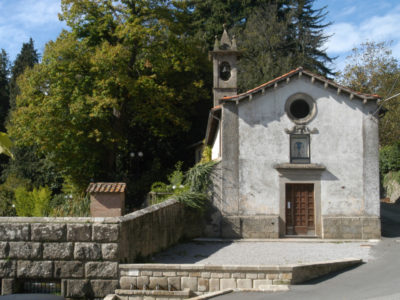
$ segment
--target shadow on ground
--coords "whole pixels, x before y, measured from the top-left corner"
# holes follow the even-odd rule
[[[159,263],[174,264],[172,263],[187,264],[193,264],[198,262],[208,257],[226,247],[233,243],[229,241],[216,243],[214,242],[205,242],[195,241],[193,242],[180,244],[173,247],[165,251],[154,256],[153,261]]]

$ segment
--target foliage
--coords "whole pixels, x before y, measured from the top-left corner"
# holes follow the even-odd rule
[[[90,215],[90,197],[84,193],[75,185],[70,177],[64,177],[64,182],[62,188],[62,193],[54,196],[51,202],[52,209],[51,214],[52,216],[61,217],[73,216],[76,217],[86,217]]]
[[[26,68],[32,68],[36,64],[37,64],[39,60],[39,56],[36,49],[34,47],[34,43],[31,37],[28,43],[23,43],[20,53],[17,56],[14,62],[11,70],[10,87],[10,103],[11,109],[15,109],[16,98],[20,91],[17,82],[18,77],[24,72]]]
[[[58,194],[52,201],[56,203],[61,203],[55,206],[51,213],[51,216],[58,217],[86,217],[90,216],[90,198],[87,194],[86,196],[82,195],[77,195],[73,196],[65,194]]]
[[[206,123],[206,118],[202,119],[199,126],[192,126],[199,116],[206,115],[210,102],[211,66],[199,42],[187,34],[183,13],[186,9],[184,2],[154,1],[115,1],[63,0],[62,5],[62,18],[72,30],[62,32],[56,41],[47,43],[41,63],[25,71],[18,81],[21,92],[17,99],[16,108],[12,113],[8,129],[17,146],[34,147],[39,157],[49,158],[54,164],[56,171],[69,178],[82,192],[90,180],[98,181],[119,180],[135,183],[142,191],[130,196],[140,202],[140,194],[157,178],[162,178],[163,174],[174,162],[174,158],[186,152],[185,146],[199,138],[193,132],[202,134]],[[141,150],[144,154],[143,158],[131,158],[129,153]],[[159,163],[154,170],[156,159]]]
[[[12,148],[13,144],[9,137],[6,133],[2,132],[0,132],[0,153],[4,154],[12,158],[13,158],[13,155],[11,151],[11,146]]]
[[[400,141],[399,141],[394,144],[385,146],[380,149],[380,170],[383,175],[388,173],[392,171],[400,171]]]
[[[193,0],[189,2],[193,10],[192,16],[193,20],[192,25],[196,35],[203,37],[210,50],[214,42],[214,36],[221,34],[224,22],[237,37],[238,47],[243,53],[239,65],[238,85],[240,91],[247,90],[300,66],[323,75],[333,75],[332,70],[326,65],[333,61],[322,47],[328,38],[322,31],[331,24],[323,22],[326,14],[325,8],[313,9],[314,0],[256,0],[248,1],[232,0],[228,1],[220,0],[207,0],[203,1]]]
[[[209,195],[207,194],[210,183],[210,175],[216,162],[217,161],[210,161],[204,163],[200,162],[183,174],[181,170],[181,164],[177,163],[176,169],[169,177],[168,175],[169,184],[158,182],[154,183],[151,191],[159,195],[156,202],[161,202],[172,197],[190,207],[202,210],[204,209]]]
[[[209,145],[204,145],[204,148],[202,152],[202,156],[200,162],[201,163],[206,163],[210,161],[211,161],[212,157],[212,147]]]
[[[385,99],[400,92],[400,68],[398,60],[393,57],[389,48],[390,43],[380,42],[382,43],[366,42],[353,49],[352,54],[347,59],[347,64],[343,72],[339,78],[340,83],[360,92],[379,95]],[[386,112],[380,119],[380,145],[390,145],[397,142],[400,136],[400,102],[400,97],[396,97],[381,104]]]
[[[16,212],[18,216],[31,216],[35,217],[48,216],[50,212],[50,208],[51,192],[48,187],[43,187],[35,188],[31,191],[29,191],[24,187],[21,186],[15,189],[15,206]]]
[[[9,62],[7,54],[4,49],[1,49],[0,56],[0,130],[3,131],[5,130],[4,124],[6,117],[8,113],[9,105],[9,74],[10,72],[9,67]]]

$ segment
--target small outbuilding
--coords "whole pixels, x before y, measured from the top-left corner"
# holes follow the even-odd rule
[[[113,183],[100,182],[96,183],[90,183],[86,192],[90,194],[90,211],[91,217],[114,217],[123,216],[125,209],[125,195],[126,183]]]
[[[212,52],[214,74],[214,106],[210,112],[205,143],[212,148],[212,158],[220,160],[213,179],[214,187],[212,202],[213,208],[208,217],[205,235],[217,237],[242,238],[275,238],[292,236],[316,237],[330,239],[368,239],[380,237],[380,218],[377,103],[379,96],[359,93],[300,67],[244,93],[237,95],[237,60],[240,53],[236,48],[236,42],[224,31],[221,41],[217,41]]]

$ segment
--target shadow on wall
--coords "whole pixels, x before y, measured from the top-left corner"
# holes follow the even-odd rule
[[[381,219],[382,237],[394,238],[395,237],[400,237],[400,204],[398,200],[397,203],[385,203],[381,202]]]

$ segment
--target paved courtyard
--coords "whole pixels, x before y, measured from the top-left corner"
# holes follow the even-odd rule
[[[312,239],[303,240],[293,239],[286,239],[282,241],[266,241],[252,240],[228,241],[217,240],[213,241],[207,240],[198,240],[188,243],[180,244],[165,251],[153,257],[154,263],[222,265],[284,265],[325,261],[349,258],[356,258],[361,259],[366,262],[369,258],[370,248],[377,243],[373,241],[364,242],[360,241],[324,241]]]

